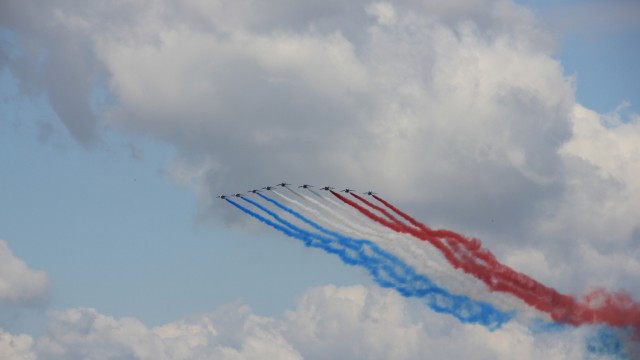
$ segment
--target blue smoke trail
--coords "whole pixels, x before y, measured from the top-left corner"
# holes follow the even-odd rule
[[[241,210],[262,222],[282,232],[291,237],[297,237],[298,235],[293,232],[285,227],[273,222],[250,210],[233,201],[229,199],[225,199],[225,200]]]
[[[601,358],[605,357],[611,359],[617,359],[622,360],[631,358],[630,355],[637,359],[639,354],[629,354],[626,348],[625,339],[629,339],[633,335],[629,333],[625,334],[625,330],[615,329],[605,326],[599,326],[595,332],[587,337],[586,347],[587,359],[594,358]]]
[[[303,229],[284,219],[269,209],[255,202],[248,198],[242,198],[246,201],[265,212],[278,221],[291,229],[331,246],[338,245],[357,253],[370,251],[379,257],[370,257],[369,260],[378,262],[381,268],[385,270],[387,275],[391,276],[397,283],[406,283],[406,275],[402,276],[397,274],[398,267],[405,271],[412,271],[412,269],[389,253],[381,251],[378,246],[366,240],[354,239],[347,238],[335,232],[337,239],[333,239]],[[284,209],[291,213],[295,213],[296,217],[303,220],[318,229],[322,230],[322,227],[290,209],[280,205]],[[386,287],[394,287],[402,293],[406,290],[390,283]],[[392,258],[391,261],[381,262],[385,258]],[[423,287],[430,287],[433,285],[429,283]],[[390,266],[390,263],[395,263],[397,267]],[[379,268],[369,268],[370,270]],[[414,287],[418,284],[413,283]]]
[[[233,201],[225,199],[242,211],[284,233],[289,236],[303,241],[306,246],[320,248],[330,253],[337,254],[346,264],[363,266],[368,270],[378,284],[383,287],[392,287],[405,297],[414,297],[423,298],[429,307],[438,312],[450,314],[454,316],[463,323],[479,323],[491,329],[495,329],[512,318],[513,314],[499,311],[490,304],[473,300],[466,296],[452,294],[434,284],[425,276],[420,274],[392,254],[386,252],[370,241],[364,240],[352,239],[336,233],[337,239],[332,239],[303,229],[285,220],[269,209],[247,198],[242,198],[246,201],[257,207],[275,219],[280,224],[273,222]],[[302,221],[319,230],[323,228],[287,207],[288,211]],[[281,204],[280,208],[287,208]]]
[[[323,233],[333,236],[341,245],[358,251],[364,246],[369,246],[371,251],[382,259],[386,259],[386,263],[381,264],[387,271],[398,283],[395,289],[404,295],[405,290],[404,286],[410,286],[414,287],[424,279],[416,279],[412,282],[407,281],[407,278],[416,278],[415,270],[390,253],[380,249],[378,245],[368,240],[353,238],[334,231],[329,230],[279,202],[262,194],[257,194],[262,198],[307,224]],[[243,199],[247,201],[273,216],[281,218],[268,209],[254,202],[247,198]],[[424,288],[431,288],[436,287],[428,278],[428,282]],[[406,275],[398,275],[396,270],[402,269]],[[404,296],[415,296],[415,290],[413,292],[409,292]],[[297,229],[299,228],[284,220],[278,221],[284,221]],[[327,238],[323,237],[329,241],[336,241]],[[314,236],[322,236],[315,233]],[[403,286],[401,289],[398,286]]]
[[[289,208],[270,198],[265,195],[258,193],[259,196],[283,210],[291,214],[305,223],[320,231],[324,233],[332,236],[337,239],[345,236],[338,233],[327,229],[321,226],[316,223],[309,220],[305,217]]]

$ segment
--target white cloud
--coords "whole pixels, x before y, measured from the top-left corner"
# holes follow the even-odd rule
[[[48,296],[50,284],[49,278],[46,272],[41,270],[36,270],[29,268],[23,260],[15,256],[10,249],[6,241],[0,239],[0,302],[10,303],[8,304],[26,305],[42,303]]]
[[[536,249],[521,249],[510,252],[505,258],[504,263],[514,269],[519,269],[517,270],[530,276],[544,284],[551,285],[559,278],[566,278],[568,275],[568,266],[565,264],[558,264],[552,267],[544,252]]]
[[[338,357],[357,359],[405,359],[413,356],[420,347],[419,340],[421,332],[421,326],[413,322],[409,315],[408,305],[395,294],[387,291],[372,292],[361,286],[338,288],[333,285],[310,290],[300,298],[297,308],[293,311],[288,311],[285,317],[288,336],[307,358],[320,359],[334,359]]]
[[[133,318],[115,318],[101,314],[92,309],[71,309],[53,313],[43,336],[37,340],[38,359],[101,359],[124,358],[147,359],[262,359],[266,357],[281,359],[332,359],[338,358],[361,359],[423,359],[426,353],[435,358],[462,359],[540,359],[581,359],[585,354],[587,329],[567,330],[558,332],[533,334],[525,327],[515,323],[507,324],[504,328],[494,331],[475,325],[461,325],[450,317],[437,314],[408,302],[393,291],[359,286],[339,287],[330,285],[311,289],[301,296],[295,309],[287,311],[282,319],[264,317],[253,314],[246,305],[230,304],[222,307],[213,313],[150,328]]]
[[[548,242],[551,252],[573,264],[580,264],[580,268],[572,268],[574,275],[565,278],[566,283],[574,283],[573,291],[605,284],[609,287],[629,289],[635,296],[640,296],[640,289],[631,285],[638,276],[638,257],[640,253],[636,245],[640,235],[640,186],[637,180],[640,176],[640,152],[637,145],[640,141],[640,123],[636,114],[622,122],[617,112],[601,115],[577,105],[572,116],[573,136],[561,149],[566,177],[566,190],[557,201],[547,203],[541,212],[540,223],[535,227],[543,239],[557,239],[556,243]]]
[[[396,16],[394,7],[388,3],[378,2],[380,3],[374,3],[370,5],[366,8],[367,13],[374,15],[377,19],[378,23],[382,25],[392,25],[396,20]]]
[[[25,334],[13,335],[0,328],[0,358],[7,360],[36,360],[36,355],[33,349],[34,339],[30,336]]]
[[[38,340],[39,357],[45,359],[101,359],[124,358],[147,359],[258,359],[267,357],[281,359],[301,359],[300,355],[275,331],[270,327],[274,320],[253,315],[246,306],[228,305],[214,314],[205,315],[193,320],[185,320],[167,324],[154,328],[149,328],[133,317],[116,319],[99,313],[93,309],[81,308],[52,313],[45,335]]]
[[[161,138],[178,150],[178,176],[198,185],[202,210],[220,213],[219,207],[211,206],[211,194],[241,190],[282,180],[331,184],[350,184],[379,189],[399,201],[410,202],[432,218],[457,219],[450,224],[478,230],[487,229],[486,217],[507,218],[491,227],[517,233],[532,213],[530,203],[542,202],[560,191],[561,162],[557,150],[570,137],[569,116],[574,101],[572,80],[564,77],[559,63],[551,57],[550,37],[529,11],[508,1],[400,2],[311,2],[273,1],[268,8],[252,1],[220,2],[185,1],[178,4],[156,0],[143,4],[127,1],[112,7],[89,2],[79,7],[60,0],[54,10],[32,10],[43,17],[50,11],[56,15],[45,24],[58,30],[55,41],[86,46],[95,57],[95,81],[104,80],[116,100],[103,116],[106,126]],[[57,98],[61,108],[82,108],[65,104],[73,98]],[[43,29],[37,28],[27,33],[34,42]],[[13,9],[24,17],[26,5]],[[67,59],[70,64],[85,58],[77,57]]]
[[[212,195],[280,181],[284,175],[290,181],[353,184],[381,189],[397,200],[431,205],[439,218],[456,218],[462,226],[482,227],[485,219],[478,216],[480,210],[495,217],[509,215],[503,226],[513,231],[531,214],[529,203],[542,201],[558,191],[561,162],[557,150],[570,136],[568,119],[573,101],[573,82],[563,76],[560,64],[552,58],[540,27],[528,10],[500,1],[488,1],[481,5],[463,1],[447,7],[411,3],[355,3],[348,7],[320,4],[312,10],[303,5],[293,3],[254,16],[246,16],[251,2],[238,2],[223,20],[212,8],[203,9],[200,2],[186,2],[172,18],[162,1],[156,1],[143,11],[131,11],[138,20],[116,30],[106,25],[88,29],[99,62],[106,68],[109,87],[119,101],[107,116],[112,127],[157,136],[178,148],[178,176],[198,185],[202,208],[218,212],[219,207],[210,206]],[[304,26],[281,20],[292,13],[304,13]],[[196,7],[210,16],[195,15]],[[70,8],[66,16],[79,16]],[[105,24],[101,19],[89,23]]]

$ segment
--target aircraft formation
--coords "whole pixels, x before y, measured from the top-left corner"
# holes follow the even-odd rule
[[[284,182],[271,186],[266,186],[259,189],[248,190],[247,193],[259,194],[263,191],[271,191],[276,189],[279,187],[284,188],[288,188],[291,184]],[[236,197],[240,198],[246,196],[242,193],[237,193],[229,195],[222,194],[215,197],[224,200],[232,197]],[[306,184],[302,184],[297,188],[308,189],[313,188],[313,185]],[[339,191],[349,194],[357,191],[349,188],[348,188]],[[320,188],[320,190],[329,191],[336,189],[330,186],[325,186]],[[362,194],[372,196],[378,194],[372,191],[368,191]]]
[[[373,280],[383,287],[396,289],[402,296],[421,298],[432,310],[453,316],[463,323],[475,323],[493,330],[510,321],[517,321],[538,331],[556,329],[555,324],[566,326],[580,326],[585,325],[611,328],[611,332],[594,334],[588,345],[598,349],[601,343],[616,349],[626,349],[624,344],[636,343],[640,333],[640,301],[634,301],[627,291],[610,292],[603,288],[580,296],[563,293],[500,262],[495,255],[478,240],[446,229],[433,229],[371,191],[362,193],[372,197],[368,199],[348,187],[339,191],[328,185],[317,190],[310,184],[293,185],[283,182],[279,184],[234,194],[216,196],[247,215],[287,236],[301,241],[306,247],[317,248],[337,256],[346,264],[360,266],[367,269]]]

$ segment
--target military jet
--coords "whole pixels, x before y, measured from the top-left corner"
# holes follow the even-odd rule
[[[355,192],[355,190],[347,188],[343,190],[340,191],[343,192],[348,193]]]
[[[277,186],[285,187],[289,185],[292,185],[290,184],[286,183],[282,182],[284,183],[277,184]]]
[[[324,186],[326,187],[321,188],[321,190],[329,191],[334,189],[335,188],[328,186]]]
[[[362,194],[364,194],[372,196],[372,195],[376,195],[378,194],[372,191],[368,191],[364,193]]]
[[[300,186],[298,186],[298,188],[302,188],[306,189],[314,186],[306,184],[305,184],[304,184]]]
[[[262,192],[261,191],[257,189],[253,189],[253,190],[248,191],[255,194]]]
[[[268,191],[270,191],[276,188],[273,186],[269,186],[261,188],[264,189]]]
[[[219,195],[217,196],[216,197],[216,198],[223,199],[225,199],[229,197],[228,195]]]

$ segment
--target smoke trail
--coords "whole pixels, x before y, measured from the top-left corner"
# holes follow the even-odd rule
[[[265,207],[247,198],[242,198],[262,210],[282,224],[282,226],[263,217],[228,199],[227,200],[239,209],[289,236],[302,240],[307,246],[320,248],[328,252],[339,255],[346,264],[360,265],[366,268],[377,283],[384,287],[392,287],[404,296],[423,298],[429,307],[436,311],[453,315],[463,323],[478,323],[493,329],[510,320],[512,314],[499,311],[487,303],[475,301],[466,296],[452,294],[434,284],[425,276],[417,273],[410,267],[393,255],[382,250],[375,244],[366,240],[352,239],[342,236],[337,239],[332,239],[307,231],[292,224]]]
[[[493,255],[487,250],[479,248],[472,251],[464,251],[454,242],[444,242],[424,225],[387,203],[392,210],[423,230],[417,231],[407,226],[400,226],[377,216],[358,204],[337,193],[332,191],[332,194],[347,204],[355,208],[372,220],[382,224],[396,231],[411,234],[419,239],[428,241],[441,251],[454,267],[459,268],[481,280],[493,290],[510,293],[518,297],[531,306],[550,315],[556,321],[573,325],[605,323],[614,326],[632,326],[640,328],[640,305],[632,300],[628,293],[622,292],[612,294],[599,290],[588,295],[580,302],[568,295],[564,295],[538,282],[533,279],[498,262]],[[455,235],[456,240],[465,239],[461,235],[450,232],[445,233]]]
[[[540,306],[546,306],[541,302],[547,302],[546,307],[555,306],[550,314],[555,315],[555,320],[562,320],[574,325],[586,323],[592,324],[603,323],[613,326],[631,326],[636,327],[636,332],[640,332],[640,304],[634,301],[628,292],[609,293],[602,289],[597,289],[586,295],[579,301],[569,296],[561,294],[554,289],[550,288],[523,274],[519,273],[499,262],[490,251],[481,247],[481,242],[476,239],[468,239],[461,235],[449,230],[433,230],[404,213],[388,202],[379,197],[374,195],[377,200],[396,213],[424,231],[431,236],[446,237],[453,238],[464,244],[472,255],[483,260],[493,271],[501,273],[518,282],[518,286],[525,286],[533,290],[538,299]]]
[[[374,244],[365,240],[347,238],[339,235],[335,240],[303,229],[284,219],[269,209],[250,199],[242,197],[244,200],[257,207],[281,223],[298,233],[303,235],[307,238],[321,241],[323,244],[331,246],[331,250],[336,250],[340,247],[357,252],[362,252],[366,253],[371,252],[378,257],[377,262],[381,263],[381,260],[390,260],[391,265],[396,265],[395,267],[386,265],[382,266],[388,271],[389,275],[397,280],[407,280],[405,275],[398,275],[398,269],[410,272],[414,272],[394,256],[389,253],[383,252]],[[296,213],[295,216],[306,223],[310,223],[314,228],[323,229],[320,226],[303,217],[302,215]],[[280,207],[285,208],[287,212],[294,213],[294,211],[285,207],[281,204]],[[386,282],[386,287],[393,286]],[[398,288],[401,293],[405,290]]]
[[[465,246],[468,250],[477,252],[477,255],[487,261],[495,260],[492,253],[481,250],[481,242],[477,239],[469,239],[452,231],[446,230],[434,230],[425,225],[397,208],[377,195],[371,195],[377,200],[394,212],[409,222],[414,226],[424,231],[431,236],[443,237],[457,240]]]
[[[262,222],[278,230],[291,237],[298,237],[295,233],[289,229],[273,222],[239,204],[229,199],[225,199],[226,201],[242,211],[248,214]]]
[[[276,196],[292,204],[297,207],[302,211],[306,213],[316,217],[323,223],[328,227],[333,226],[338,228],[338,230],[349,231],[350,224],[348,224],[339,217],[330,212],[329,214],[335,221],[339,222],[342,226],[338,225],[336,227],[336,223],[332,222],[328,219],[317,209],[308,206],[298,201],[276,191],[272,191]],[[313,199],[309,199],[307,196],[301,195],[303,199],[309,202],[318,203]],[[320,204],[323,209],[327,208]]]
[[[540,313],[529,306],[523,301],[506,293],[499,293],[493,292],[483,283],[477,282],[477,278],[467,273],[463,274],[448,268],[452,265],[444,258],[445,265],[440,267],[445,275],[436,277],[442,280],[441,284],[445,285],[450,289],[455,289],[456,292],[468,294],[477,299],[488,301],[492,303],[501,309],[518,309],[520,317],[530,317],[532,318],[541,316],[546,317],[547,313]],[[368,206],[377,210],[382,213],[390,220],[397,224],[407,226],[385,210],[361,197],[354,193],[350,194]],[[412,264],[421,270],[425,268],[419,265]],[[428,249],[422,248],[423,253],[428,251]],[[434,273],[432,272],[425,271],[425,273]],[[411,254],[416,254],[414,250]],[[392,248],[390,251],[395,252]],[[449,269],[448,271],[443,269]]]
[[[471,275],[481,280],[492,290],[497,290],[510,293],[516,295],[527,304],[531,306],[536,305],[531,303],[530,297],[526,297],[522,290],[518,288],[501,278],[501,274],[494,275],[473,261],[474,259],[467,256],[463,253],[456,253],[438,238],[426,235],[418,230],[407,226],[401,226],[383,219],[349,199],[331,190],[332,194],[347,204],[355,208],[369,218],[389,228],[401,233],[405,233],[413,236],[419,239],[428,241],[441,252],[450,264],[455,268],[459,268]]]
[[[303,198],[327,211],[336,222],[331,222],[315,210],[311,209],[297,201],[275,192],[274,193],[305,211],[312,213],[330,227],[336,227],[337,223],[344,225],[340,231],[371,240],[389,252],[394,253],[404,260],[409,262],[415,269],[419,269],[421,274],[428,274],[433,279],[437,279],[436,283],[451,288],[455,288],[455,292],[482,298],[485,302],[488,297],[480,294],[487,292],[479,288],[477,282],[470,282],[465,275],[443,269],[449,267],[442,255],[427,248],[420,247],[412,240],[394,232],[385,227],[376,230],[369,224],[363,223],[352,217],[351,212],[339,214],[339,210],[333,209],[313,199],[302,195]],[[499,299],[497,303],[501,310],[511,310],[518,308],[523,314],[530,312],[529,308],[515,303],[510,299]],[[491,300],[497,301],[494,295]]]
[[[356,224],[345,219],[350,217],[348,213],[339,214],[336,209],[328,206],[317,200],[302,194],[299,194],[303,199],[319,207],[326,212],[335,221],[349,229],[346,231],[354,232],[362,236],[369,237],[376,234],[371,228],[361,224]],[[275,194],[278,195],[288,201],[293,203],[296,201],[274,191]],[[314,192],[320,199],[329,200],[320,194]],[[337,209],[342,209],[342,206],[336,206]],[[334,200],[329,203],[335,204]],[[337,224],[332,223],[334,227]]]
[[[262,194],[257,194],[265,200],[273,204],[277,207],[292,215],[306,224],[321,232],[332,236],[337,239],[345,241],[355,241],[353,242],[364,241],[361,239],[357,239],[344,235],[321,226],[305,217],[300,214],[292,209],[287,207],[276,201]],[[290,199],[289,201],[302,206],[299,202]],[[244,200],[251,201],[246,199]]]
[[[587,354],[599,359],[605,358],[610,359],[640,359],[640,351],[638,339],[633,339],[635,335],[628,331],[610,328],[605,326],[599,326],[592,334],[588,335],[587,340],[585,345]]]
[[[316,223],[309,220],[303,216],[287,207],[272,199],[262,194],[258,193],[257,195],[281,209],[290,214],[319,231],[337,238],[341,237],[341,235],[337,233],[320,226]]]
[[[390,214],[384,209],[370,202],[366,199],[354,193],[351,193],[351,195],[371,208],[375,209],[376,210],[382,214],[389,220],[397,224],[398,225],[402,226],[405,225],[396,218]]]
[[[503,310],[518,309],[518,319],[521,313],[534,308],[546,313],[559,324],[608,324],[614,328],[602,327],[589,337],[585,349],[585,356],[624,358],[639,358],[638,339],[640,332],[640,305],[626,292],[610,293],[600,289],[578,298],[562,294],[500,263],[490,251],[483,248],[479,240],[461,235],[449,230],[431,229],[379,197],[374,196],[385,208],[352,194],[364,206],[332,192],[339,202],[313,192],[319,199],[303,195],[289,189],[299,200],[295,200],[275,192],[279,197],[308,214],[309,218],[269,197],[260,195],[266,201],[296,218],[293,222],[285,220],[267,207],[252,202],[276,221],[271,220],[231,200],[226,200],[242,211],[288,236],[302,241],[306,246],[318,248],[337,255],[347,264],[363,266],[380,286],[393,288],[404,296],[422,298],[429,307],[436,311],[453,315],[463,323],[478,323],[494,329],[517,314]],[[302,224],[309,226],[320,233],[300,228]],[[421,247],[411,237],[425,241]],[[346,225],[344,229],[335,230],[338,223]],[[383,217],[370,212],[366,207],[380,213]],[[530,306],[523,309],[520,299]],[[309,219],[322,220],[322,225]],[[354,233],[355,238],[342,233]],[[463,270],[463,272],[454,271],[451,267]],[[553,328],[560,325],[547,324]],[[465,295],[451,295],[459,292]]]

